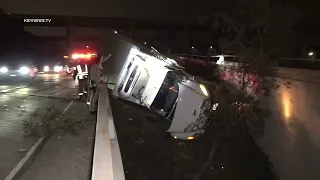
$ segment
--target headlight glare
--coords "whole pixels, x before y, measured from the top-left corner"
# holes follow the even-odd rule
[[[49,70],[49,66],[44,66],[44,72],[48,72]]]
[[[1,67],[0,69],[0,73],[7,73],[8,72],[8,68],[6,67]]]
[[[19,71],[20,71],[21,74],[28,74],[29,72],[29,68],[28,68],[24,66],[25,67],[21,67]]]
[[[61,71],[61,67],[59,66],[55,66],[54,69],[55,72],[60,72]]]

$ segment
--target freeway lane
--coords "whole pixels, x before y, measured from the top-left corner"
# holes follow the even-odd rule
[[[279,75],[277,81],[280,86],[278,89],[272,91],[271,96],[264,100],[265,106],[271,108],[273,115],[267,119],[265,135],[261,142],[267,153],[270,154],[270,159],[273,163],[275,169],[279,175],[281,180],[301,180],[305,179],[310,180],[320,180],[320,174],[319,168],[320,160],[320,87],[320,71],[305,70],[289,68],[279,68]]]
[[[26,152],[34,143],[34,139],[29,138],[25,138],[23,133],[21,130],[23,119],[30,113],[39,108],[44,108],[51,105],[54,105],[62,109],[66,107],[70,100],[67,99],[73,99],[76,92],[76,83],[71,79],[73,78],[57,75],[39,75],[34,81],[10,78],[8,80],[1,78],[0,83],[0,163],[0,179],[4,179],[15,165],[16,165]]]

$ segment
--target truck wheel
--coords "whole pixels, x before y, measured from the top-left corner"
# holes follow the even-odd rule
[[[79,95],[79,101],[82,102],[86,102],[86,98],[85,95]]]
[[[111,92],[110,97],[114,99],[119,99],[119,97],[115,96],[114,96]]]

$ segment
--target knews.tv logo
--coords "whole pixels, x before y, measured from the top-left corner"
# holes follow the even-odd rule
[[[51,21],[51,19],[24,19],[24,23],[50,23]]]

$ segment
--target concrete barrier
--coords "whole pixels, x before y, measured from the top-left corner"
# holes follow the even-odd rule
[[[102,83],[100,86],[100,91],[98,103],[98,108],[96,129],[96,133],[94,149],[93,162],[92,175],[91,180],[125,180],[124,170],[119,146],[115,127],[113,118],[112,111],[109,100],[109,96],[106,84]]]

